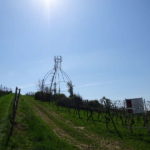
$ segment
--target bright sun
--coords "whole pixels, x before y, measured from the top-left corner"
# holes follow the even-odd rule
[[[46,8],[52,7],[57,4],[58,0],[38,0],[40,3],[42,5]]]
[[[61,9],[63,5],[62,0],[61,1],[59,0],[30,0],[32,1],[32,5],[35,10],[39,12],[41,13],[39,14],[44,14],[45,17],[56,14],[60,11],[60,7]]]
[[[46,5],[50,5],[56,2],[56,0],[42,0],[45,6]]]
[[[58,0],[32,0],[34,5],[36,4],[36,6],[45,7],[43,8],[48,8],[56,6],[58,4]]]

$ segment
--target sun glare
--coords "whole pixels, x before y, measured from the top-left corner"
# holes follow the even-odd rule
[[[41,4],[42,2],[45,7],[50,7],[58,2],[56,1],[58,0],[39,0],[41,1]]]
[[[60,10],[64,9],[65,6],[63,5],[65,5],[63,0],[31,0],[32,4],[32,8],[33,8],[35,12],[37,12],[41,15],[42,15],[43,18],[49,19],[50,17],[54,17],[56,15],[60,13]],[[62,13],[62,10],[61,12]]]
[[[40,3],[38,4],[44,7],[44,8],[48,9],[57,5],[58,4],[58,0],[37,0],[37,3]]]
[[[57,7],[59,4],[60,3],[59,0],[31,0],[33,1],[33,5],[36,7],[40,7],[41,8],[46,10],[44,11],[46,11],[51,8]]]

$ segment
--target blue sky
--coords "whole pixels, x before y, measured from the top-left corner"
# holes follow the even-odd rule
[[[86,98],[92,99],[104,96],[114,99],[119,99],[139,97],[143,97],[149,100],[150,98],[150,42],[150,0],[51,0],[48,6],[48,0],[0,0],[0,83],[1,83],[10,87],[20,86],[23,93],[30,91],[35,91],[38,80],[42,78],[46,72],[53,68],[53,57],[59,55],[63,57],[63,70],[68,73],[72,80],[75,87],[75,92]]]

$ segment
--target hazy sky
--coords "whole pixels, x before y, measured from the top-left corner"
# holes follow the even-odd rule
[[[59,55],[63,56],[63,70],[68,73],[72,80],[75,87],[75,92],[86,98],[100,98],[103,96],[113,99],[119,99],[139,97],[143,97],[147,100],[150,100],[150,23],[150,0],[0,0],[0,83],[8,86],[14,88],[16,85],[22,88],[23,93],[36,90],[37,81],[43,77],[46,72],[53,68],[53,57]]]

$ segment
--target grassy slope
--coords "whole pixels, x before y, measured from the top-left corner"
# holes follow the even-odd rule
[[[53,123],[53,127],[51,126],[58,136],[59,136],[67,141],[72,144],[75,144],[78,148],[83,149],[87,149],[89,148],[94,150],[99,149],[114,149],[112,150],[119,149],[130,149],[129,146],[125,146],[119,139],[116,140],[105,138],[91,130],[89,129],[91,128],[95,128],[96,125],[92,122],[88,122],[83,120],[78,119],[73,115],[72,114],[62,110],[62,107],[60,111],[53,105],[49,105],[48,103],[45,103],[38,101],[33,100],[30,98],[29,102],[33,107],[34,105],[33,109],[37,111],[35,112],[47,123],[52,125]],[[48,119],[49,121],[49,122],[47,121]],[[56,131],[58,130],[59,132]]]
[[[60,107],[59,109],[55,105],[44,102],[37,101],[30,97],[22,96],[19,105],[17,113],[16,122],[14,130],[13,135],[10,139],[9,145],[7,150],[50,150],[68,150],[79,149],[88,150],[86,149],[95,150],[133,150],[131,149],[138,150],[149,150],[150,144],[143,141],[137,138],[132,137],[128,136],[122,140],[119,139],[114,132],[107,132],[104,124],[100,122],[95,122],[89,121],[87,122],[84,118],[79,120],[72,110],[70,113],[67,109]],[[2,139],[2,133],[5,133],[8,121],[7,120],[9,109],[10,103],[13,96],[10,95],[0,98],[0,139]],[[82,116],[83,116],[85,112],[82,112]]]
[[[78,118],[72,111],[72,113],[67,111],[67,109],[60,107],[59,111],[58,108],[51,104],[37,101],[38,102],[33,101],[35,106],[36,105],[38,104],[39,109],[41,106],[41,110],[43,110],[46,114],[46,109],[47,111],[47,115],[59,126],[65,131],[72,136],[77,140],[85,144],[89,143],[90,145],[94,145],[96,150],[96,148],[98,148],[102,147],[104,149],[130,149],[140,150],[144,149],[145,150],[149,150],[150,148],[150,142],[149,144],[150,138],[148,134],[148,133],[143,132],[144,136],[136,136],[136,134],[132,135],[128,134],[128,132],[123,130],[122,131],[123,135],[125,134],[124,140],[120,140],[117,136],[113,131],[109,132],[106,129],[104,124],[100,122],[95,122],[94,124],[91,120],[87,122],[84,118],[82,119],[78,119]],[[93,137],[93,139],[92,139],[88,137]],[[83,128],[82,130],[80,129]]]
[[[10,142],[8,146],[8,150],[10,149],[19,150],[61,150],[62,148],[66,150],[77,149],[69,144],[58,138],[47,124],[44,122],[42,120],[39,116],[36,116],[32,109],[31,110],[32,106],[30,102],[29,104],[26,99],[25,101],[24,98],[22,98],[20,99],[19,108],[17,112],[17,115],[15,129],[13,133],[13,137],[10,140]]]
[[[8,95],[5,96],[1,97],[0,98],[0,149],[2,149],[3,144],[4,146],[4,141],[6,138],[8,129],[10,124],[9,123],[9,110],[13,96],[12,94]]]

